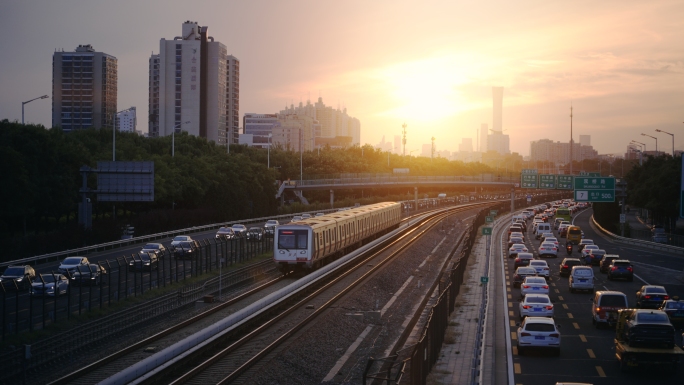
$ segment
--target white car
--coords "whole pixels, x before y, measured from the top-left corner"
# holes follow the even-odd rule
[[[532,260],[528,266],[536,269],[537,275],[544,277],[549,277],[549,267],[546,261],[542,260]]]
[[[517,332],[517,345],[518,355],[523,355],[526,350],[531,347],[552,348],[556,356],[560,355],[560,350],[561,336],[557,325],[555,325],[553,319],[541,317],[527,317],[519,326]]]
[[[81,257],[77,256],[75,257],[69,257],[65,258],[59,266],[58,271],[59,273],[69,277],[76,271],[79,266],[84,266],[89,264],[87,257]]]
[[[300,216],[295,216],[291,219],[290,223],[299,222],[297,221],[301,221],[304,219]]]
[[[536,276],[526,276],[521,286],[521,298],[529,294],[542,294],[549,295],[549,286],[545,278]]]
[[[525,239],[524,234],[521,232],[512,232],[509,237],[510,238],[514,237],[521,238],[522,238],[524,242]]]
[[[241,224],[235,224],[231,226],[236,236],[246,236],[248,230],[246,226]]]
[[[544,242],[550,242],[555,244],[556,248],[559,248],[559,242],[556,237],[551,236],[549,237],[544,238]]]
[[[542,233],[539,238],[540,240],[539,244],[545,243],[547,238],[551,238],[554,237],[552,233],[548,232],[544,232],[546,233]]]
[[[518,244],[513,244],[509,249],[509,258],[512,258],[516,256],[520,253],[527,253],[528,251],[524,244],[522,244],[516,243]]]
[[[523,319],[528,316],[553,317],[554,311],[554,307],[548,295],[542,294],[527,294],[519,304],[520,317]]]
[[[301,215],[302,219],[308,219],[312,218],[311,214],[303,214]]]
[[[538,250],[538,253],[539,257],[543,257],[547,256],[548,257],[552,256],[553,258],[557,257],[558,252],[558,248],[552,243],[550,242],[546,242],[541,244]]]
[[[170,247],[172,250],[183,241],[191,242],[193,239],[189,236],[177,236],[175,237],[174,237],[170,245]]]
[[[594,241],[590,239],[584,239],[582,235],[582,238],[578,245],[578,251],[582,252],[581,251],[585,246],[594,244]]]
[[[508,242],[508,246],[509,248],[514,244],[524,244],[524,239],[521,237],[510,237]]]
[[[598,245],[588,244],[583,248],[581,252],[583,260],[588,254],[589,254],[591,250],[598,250],[599,248],[599,246]]]

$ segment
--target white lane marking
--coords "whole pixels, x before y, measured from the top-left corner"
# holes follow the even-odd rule
[[[327,375],[322,381],[323,382],[331,381],[336,375],[349,358],[353,352],[357,349],[360,344],[373,327],[373,325],[368,325],[365,330],[361,333],[354,343],[350,346],[344,354],[337,362]]]
[[[434,254],[437,250],[442,244],[446,239],[446,235],[435,247],[431,252],[431,254]]]
[[[382,317],[389,307],[395,302],[398,297],[404,290],[412,280],[413,280],[414,276],[410,276],[405,282],[399,290],[395,293],[393,295],[383,308],[381,310],[381,317]]]
[[[640,280],[646,285],[651,285],[647,282],[642,278],[639,275],[635,274],[634,274],[635,277]]]

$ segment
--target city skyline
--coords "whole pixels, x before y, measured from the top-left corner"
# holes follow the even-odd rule
[[[561,4],[490,2],[484,5],[431,2],[418,6],[409,2],[349,2],[330,13],[331,4],[302,1],[287,4],[263,0],[235,5],[211,0],[192,9],[169,2],[154,1],[139,3],[130,1],[102,4],[74,0],[58,2],[12,2],[3,4],[0,19],[6,38],[1,42],[3,75],[0,82],[0,118],[21,121],[21,102],[50,93],[52,69],[48,63],[55,50],[70,50],[84,43],[118,58],[118,106],[136,106],[139,129],[146,131],[149,54],[158,51],[160,37],[174,37],[181,22],[192,19],[211,27],[210,32],[241,62],[240,120],[245,112],[275,113],[284,106],[322,97],[335,107],[346,108],[362,122],[361,144],[374,144],[401,134],[403,122],[407,124],[407,148],[418,148],[435,136],[437,148],[456,151],[463,138],[470,138],[478,145],[477,131],[483,123],[493,128],[491,87],[505,87],[502,127],[510,138],[510,150],[528,156],[530,143],[542,139],[565,142],[569,141],[569,106],[574,105],[574,141],[579,142],[579,135],[592,135],[592,146],[601,154],[623,154],[631,139],[642,140],[642,131],[667,141],[670,137],[655,132],[655,128],[675,133],[681,131],[684,69],[681,59],[684,49],[678,40],[684,25],[681,2],[664,0],[646,3],[634,1],[578,2],[570,9]],[[26,122],[51,126],[51,102],[39,100],[25,106]],[[684,135],[675,135],[675,150],[684,148]],[[293,50],[296,42],[307,42]],[[649,138],[648,149],[656,147]]]

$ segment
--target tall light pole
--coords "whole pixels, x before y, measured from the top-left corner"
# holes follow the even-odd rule
[[[268,153],[267,168],[271,169],[270,168],[270,149],[271,143],[272,133],[269,133],[268,136]]]
[[[641,153],[640,154],[640,165],[642,165],[643,161],[643,155],[646,151],[646,144],[644,143],[638,142],[634,140],[632,140],[632,143],[641,145],[642,149]]]
[[[670,135],[672,138],[672,153],[673,159],[675,155],[674,146],[674,134],[658,129],[657,129],[654,131],[664,133]]]
[[[657,143],[657,138],[653,136],[642,133],[640,134],[643,136],[645,136],[655,139],[656,142],[655,151],[657,157],[658,148]]]
[[[178,124],[173,127],[172,134],[172,157],[175,157],[175,132],[178,127],[179,129],[181,125],[190,123],[190,121],[186,121]]]
[[[26,102],[22,102],[22,126],[24,123],[24,105],[29,103],[35,100],[49,98],[49,96],[48,95],[44,95],[27,101]]]
[[[573,108],[571,103],[570,123],[570,151],[570,162],[569,175],[573,175],[572,165],[573,159],[573,128],[572,123],[573,113],[572,115]]]
[[[115,161],[115,141],[116,123],[118,114],[133,109],[133,107],[130,107],[128,108],[115,113],[113,119],[113,161]]]

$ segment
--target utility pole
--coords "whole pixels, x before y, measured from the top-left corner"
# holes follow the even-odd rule
[[[407,126],[405,122],[402,126],[403,130],[402,132],[403,136],[402,142],[403,144],[403,156],[405,157],[406,138],[406,128]]]
[[[570,124],[570,134],[571,132],[570,141],[570,162],[569,175],[573,175],[572,163],[573,161],[573,128],[572,124],[573,112],[572,114],[573,108],[571,103]]]

